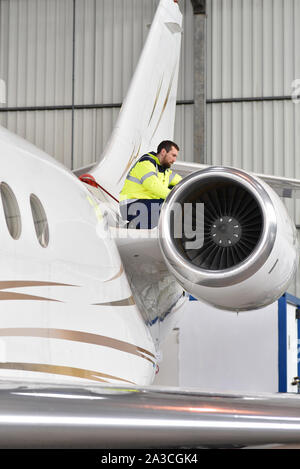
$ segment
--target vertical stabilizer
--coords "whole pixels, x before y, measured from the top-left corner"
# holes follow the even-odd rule
[[[176,104],[177,87],[180,52],[182,16],[177,3],[172,0],[161,0],[158,7],[139,61],[114,129],[110,139],[99,162],[91,173],[101,185],[117,199],[128,171],[139,156],[148,151],[155,150],[160,141],[173,138]]]

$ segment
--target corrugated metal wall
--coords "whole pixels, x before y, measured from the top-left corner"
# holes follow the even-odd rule
[[[0,0],[0,77],[6,81],[7,93],[7,104],[0,106],[12,109],[11,112],[0,112],[0,123],[36,144],[68,165],[70,161],[71,135],[71,111],[35,111],[30,109],[35,107],[72,105],[72,0]],[[12,111],[21,107],[29,110],[26,111]]]
[[[159,0],[0,0],[0,77],[7,83],[7,103],[0,105],[0,123],[34,143],[71,168],[81,167],[98,159],[111,132],[138,60]],[[182,52],[182,68],[180,74],[178,100],[193,100],[192,42],[192,7],[188,0],[183,6],[186,24]],[[191,104],[182,104],[177,107],[176,136],[185,159],[193,159],[193,116]],[[5,108],[11,110],[3,112]]]
[[[300,41],[300,30],[298,26],[300,18],[300,0],[210,0],[208,4],[208,43],[207,66],[208,75],[207,86],[207,97],[210,102],[207,108],[208,136],[207,140],[208,146],[207,157],[209,163],[231,164],[251,170],[290,177],[300,176],[300,166],[295,157],[300,149],[299,123],[300,119],[300,107],[291,101],[292,81],[300,77],[300,56],[298,48]],[[241,97],[241,102],[230,101]]]

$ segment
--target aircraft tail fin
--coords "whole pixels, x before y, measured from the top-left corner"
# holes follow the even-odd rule
[[[182,16],[177,3],[172,0],[161,0],[159,4],[140,58],[114,129],[100,160],[94,167],[91,172],[99,184],[106,188],[117,200],[129,169],[142,154],[156,149],[161,140],[173,139],[176,105],[177,84],[180,52]]]

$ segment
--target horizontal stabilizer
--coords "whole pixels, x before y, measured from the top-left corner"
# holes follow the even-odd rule
[[[300,198],[300,180],[289,178],[284,177],[261,174],[254,173],[254,175],[265,181],[280,197],[287,198]],[[181,162],[177,161],[172,167],[173,170],[178,173],[183,177],[184,177],[194,172],[209,168],[211,165],[200,164],[188,162]]]

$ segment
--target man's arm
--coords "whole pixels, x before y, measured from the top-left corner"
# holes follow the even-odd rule
[[[171,173],[169,180],[169,186],[173,186],[172,187],[179,183],[182,179],[182,178],[179,174],[175,173],[172,170]]]
[[[164,186],[157,176],[156,171],[155,165],[148,161],[143,161],[145,162],[138,163],[135,168],[134,175],[136,177],[142,182],[143,188],[147,190],[155,199],[165,199],[171,190]]]
[[[156,175],[154,177],[154,175],[144,180],[143,185],[149,193],[150,192],[154,197],[152,198],[161,199],[165,199],[170,192],[171,191],[170,189],[165,187],[159,180]]]

